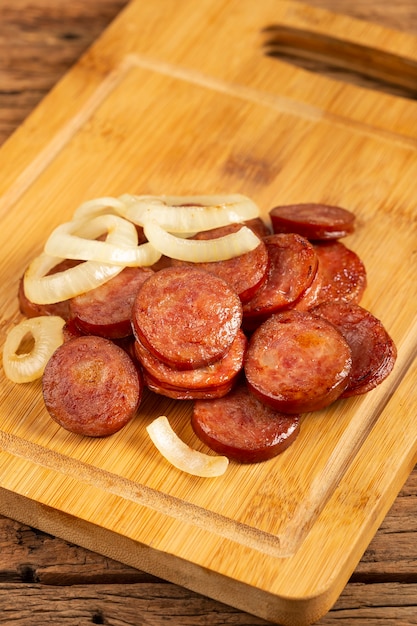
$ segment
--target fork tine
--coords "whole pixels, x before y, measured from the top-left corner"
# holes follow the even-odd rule
[[[398,90],[407,97],[417,99],[417,63],[413,60],[388,52],[345,40],[296,28],[271,24],[262,30],[264,51],[266,55],[283,59],[294,63],[310,70],[319,71],[341,77],[343,73],[357,83],[372,83],[382,90],[392,92]]]

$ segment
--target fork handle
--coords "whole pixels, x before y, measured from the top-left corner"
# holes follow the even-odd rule
[[[304,29],[285,25],[273,24],[264,29],[263,33],[265,37],[264,48],[266,54],[287,60],[311,70],[332,73],[341,77],[341,71],[355,80],[352,82],[373,81],[375,86],[385,91],[400,90],[406,97],[417,98],[417,61],[397,54],[326,34],[309,31]]]

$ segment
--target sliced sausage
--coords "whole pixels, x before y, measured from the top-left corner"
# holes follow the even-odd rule
[[[70,316],[81,331],[87,334],[93,334],[111,339],[122,338],[132,335],[131,316],[133,303],[141,285],[153,272],[150,268],[142,267],[126,267],[117,275],[102,285],[85,293],[70,299]]]
[[[255,293],[260,286],[266,279],[269,260],[266,245],[261,239],[258,246],[254,250],[233,258],[221,261],[198,263],[187,263],[183,261],[173,260],[173,265],[181,266],[188,265],[211,272],[223,279],[237,292],[242,302],[248,301]],[[199,233],[192,238],[202,240],[208,240],[224,236],[236,232],[242,228],[242,224],[232,224]]]
[[[188,370],[178,370],[162,362],[149,352],[139,341],[135,341],[135,350],[137,358],[143,368],[145,383],[150,382],[154,391],[157,384],[162,394],[172,397],[172,391],[179,391],[189,399],[200,397],[200,391],[206,391],[215,392],[215,398],[225,393],[224,389],[229,389],[230,385],[242,370],[244,357],[247,345],[247,339],[243,332],[239,330],[230,348],[222,358],[209,365]]]
[[[364,264],[357,254],[342,243],[338,241],[314,244],[314,248],[318,258],[318,270],[322,284],[318,298],[317,304],[326,301],[350,301],[359,303],[366,288],[367,284],[367,279],[366,270]]]
[[[267,279],[251,300],[243,305],[244,324],[245,328],[256,326],[270,315],[294,303],[306,290],[310,286],[317,271],[317,257],[313,245],[305,238],[296,234],[276,234],[265,237],[264,241],[267,247],[269,258],[269,267]]]
[[[252,229],[255,234],[261,239],[268,235],[272,234],[270,229],[260,216],[244,221],[244,225]]]
[[[82,332],[75,323],[75,321],[71,319],[68,319],[62,329],[64,341],[68,341],[77,337],[83,336],[87,333]]]
[[[90,336],[84,336],[67,341],[57,349],[47,364],[43,375],[42,388],[46,408],[53,419],[64,428],[73,433],[95,437],[111,435],[122,428],[133,418],[141,400],[143,383],[140,375],[132,360],[124,350],[105,338]]]
[[[37,304],[28,299],[24,290],[24,277],[22,276],[19,282],[18,293],[19,309],[22,314],[29,318],[45,315],[57,315],[61,317],[65,320],[68,320],[70,316],[69,307],[69,300],[61,301],[49,304]],[[64,259],[47,273],[49,275],[72,268],[81,262],[77,260]]]
[[[146,387],[151,391],[160,395],[176,400],[193,400],[202,399],[206,400],[215,399],[222,397],[228,393],[233,388],[234,380],[227,381],[216,387],[196,389],[189,389],[171,386],[153,378],[151,374],[144,369],[143,376]]]
[[[238,295],[225,281],[211,273],[190,267],[171,267],[156,272],[141,285],[133,307],[132,322],[135,336],[152,354],[165,363],[179,369],[188,369],[201,367],[214,362],[223,356],[230,348],[239,330],[242,319],[242,305]]]
[[[159,260],[149,267],[154,271],[159,271],[162,269],[164,269],[173,265],[173,261],[170,257],[163,255],[162,255]]]
[[[276,411],[262,403],[248,390],[246,384],[243,380],[237,385],[225,396],[217,400],[195,400],[191,421],[192,426],[198,438],[216,452],[243,463],[254,463],[264,461],[280,454],[294,442],[299,432],[300,426],[300,416],[284,414]]]
[[[355,215],[347,209],[337,206],[315,203],[308,203],[304,204],[297,204],[274,207],[269,213],[274,233],[297,233],[305,237],[310,240],[322,240],[337,239],[346,236],[354,231]]]
[[[348,397],[365,393],[379,385],[391,372],[396,361],[397,353],[395,344],[380,320],[362,307],[354,303],[334,302],[328,302],[317,306],[310,311],[314,314],[320,315],[335,325],[345,338],[349,345],[352,353],[352,366],[349,378],[349,383],[341,397]]]
[[[249,389],[263,402],[276,410],[288,413],[302,413],[320,409],[330,404],[340,396],[347,387],[352,361],[349,345],[340,332],[329,321],[307,312],[290,310],[273,315],[256,330],[250,339],[244,363],[244,368]]]
[[[322,276],[318,268],[311,284],[301,295],[295,302],[287,307],[294,309],[303,311],[307,311],[318,303],[320,295],[322,283]]]
[[[69,341],[74,338],[84,336],[90,334],[84,332],[76,325],[74,320],[70,319],[65,324],[62,329],[64,341]],[[137,360],[136,354],[134,348],[134,339],[133,335],[130,335],[126,337],[116,338],[111,340],[117,345],[125,350],[133,360],[136,364]]]

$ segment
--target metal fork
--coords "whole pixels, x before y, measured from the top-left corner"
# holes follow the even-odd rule
[[[291,27],[272,24],[262,30],[264,54],[304,68],[310,71],[321,73],[336,79],[412,99],[417,99],[417,63],[413,60],[389,52],[325,35]]]

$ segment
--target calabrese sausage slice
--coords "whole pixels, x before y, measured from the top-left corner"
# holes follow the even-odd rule
[[[326,301],[350,301],[359,303],[366,288],[367,284],[367,279],[366,270],[364,264],[358,255],[352,250],[339,241],[331,241],[314,244],[314,248],[318,259],[318,272],[320,276],[321,285],[319,293],[317,297],[317,304]]]
[[[239,330],[230,348],[222,358],[209,365],[194,369],[180,370],[167,365],[153,355],[136,339],[134,346],[136,356],[143,369],[144,381],[154,392],[157,388],[161,394],[170,397],[192,399],[201,397],[201,392],[210,392],[212,397],[219,397],[227,391],[242,369],[244,357],[247,345],[247,339],[243,332]]]
[[[322,240],[337,239],[346,236],[354,231],[355,215],[348,210],[338,206],[329,205],[317,203],[293,204],[292,205],[278,206],[270,210],[270,215],[273,231],[277,233],[281,232],[288,233],[297,233],[305,237],[310,240]]]
[[[179,266],[190,265],[213,273],[227,282],[233,290],[237,292],[242,302],[248,301],[255,293],[266,278],[269,261],[267,248],[264,242],[260,239],[259,244],[254,250],[233,258],[221,261],[198,263],[193,264],[174,260],[172,265]],[[230,224],[230,225],[213,229],[199,233],[193,239],[202,240],[206,240],[221,237],[236,232],[242,228],[243,224]]]
[[[262,403],[248,390],[246,383],[243,379],[225,396],[217,400],[199,400],[194,402],[191,424],[197,436],[214,451],[242,463],[255,463],[268,460],[280,454],[294,442],[299,432],[300,426],[300,416],[284,414],[276,411]]]
[[[201,367],[214,362],[223,356],[230,348],[239,330],[242,319],[242,305],[239,297],[225,281],[211,273],[191,267],[170,267],[156,272],[142,284],[137,295],[132,312],[132,324],[135,336],[152,354],[165,363],[179,369],[189,369]]]
[[[56,350],[47,364],[43,375],[42,388],[46,408],[53,419],[64,428],[70,432],[93,437],[100,437],[110,435],[118,431],[132,419],[139,405],[142,396],[143,384],[139,371],[126,351],[107,339],[90,335],[72,339],[64,343]]]
[[[251,330],[272,314],[293,304],[310,286],[317,270],[318,261],[313,245],[305,238],[297,234],[274,234],[264,238],[269,257],[269,264],[268,275],[265,282],[256,292],[252,299],[243,305],[243,325],[245,329]]]
[[[323,408],[335,401],[343,392],[347,386],[352,362],[350,347],[340,332],[329,321],[305,311],[290,310],[273,315],[256,330],[250,339],[244,363],[244,369],[249,389],[261,401],[276,410],[286,413],[303,413]]]
[[[318,298],[319,300],[322,284],[322,276],[318,267],[312,282],[309,287],[305,290],[297,300],[288,307],[290,309],[294,309],[303,311],[307,311],[318,303]]]
[[[75,323],[73,319],[68,319],[62,329],[64,341],[68,341],[77,337],[83,336],[88,333],[85,333],[78,328]]]
[[[45,315],[57,315],[61,317],[65,320],[68,320],[70,315],[69,308],[69,300],[61,301],[49,304],[38,304],[34,303],[26,296],[24,288],[24,277],[22,276],[19,282],[18,293],[19,309],[22,314],[29,318]],[[80,263],[80,261],[76,260],[65,259],[49,271],[48,274],[49,275],[72,268]]]
[[[349,384],[340,397],[344,398],[365,393],[376,387],[392,372],[397,356],[397,350],[394,342],[379,319],[362,307],[354,303],[334,302],[327,302],[312,308],[311,313],[320,315],[335,325],[345,338],[349,345],[352,353],[352,366],[349,378]]]
[[[210,387],[190,390],[185,388],[170,386],[155,379],[149,373],[144,370],[143,374],[146,387],[151,391],[157,394],[176,400],[193,400],[202,399],[206,400],[219,398],[227,394],[232,388],[234,384],[233,380],[227,381],[216,387]]]
[[[150,268],[140,267],[126,267],[117,275],[104,284],[85,293],[70,299],[70,314],[71,318],[84,334],[92,334],[111,339],[118,339],[126,337],[132,334],[131,318],[132,306],[140,286],[154,272]]]

